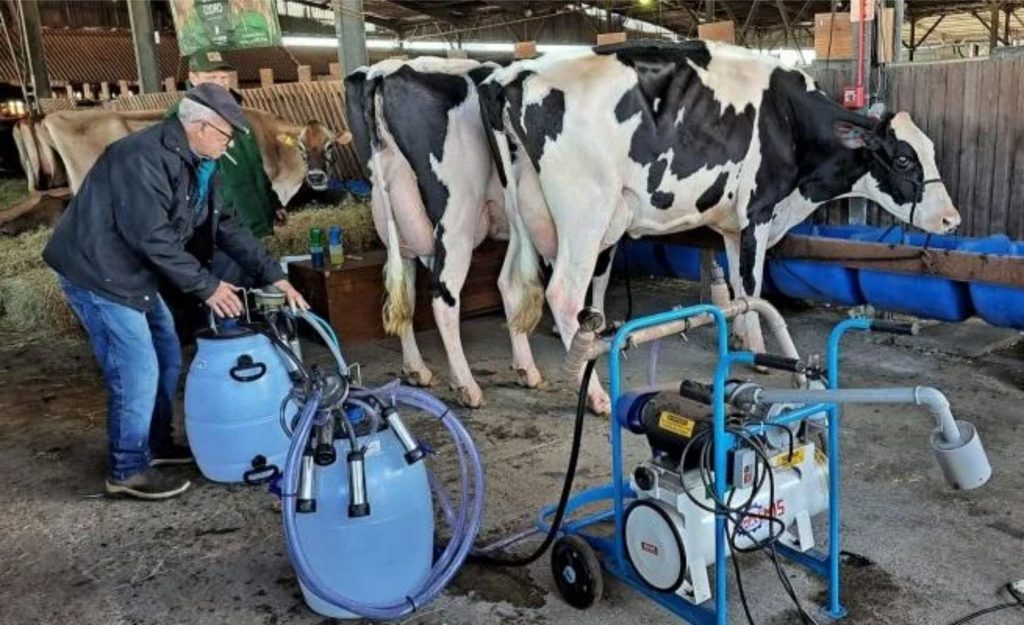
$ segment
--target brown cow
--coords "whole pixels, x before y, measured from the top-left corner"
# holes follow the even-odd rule
[[[67,184],[73,194],[80,187],[87,173],[109,144],[129,134],[158,122],[164,118],[165,111],[128,112],[106,110],[64,111],[52,113],[39,120],[22,120],[16,125],[15,138],[32,194]],[[264,111],[246,107],[245,111],[260,150],[265,171],[282,205],[286,205],[305,183],[314,190],[325,190],[336,151],[336,144],[342,145],[351,141],[351,134],[346,131],[337,136],[320,122],[312,121],[303,126],[290,123]],[[16,234],[52,222],[51,210],[35,219],[35,210],[0,216],[0,234]],[[12,220],[18,217],[16,225]]]

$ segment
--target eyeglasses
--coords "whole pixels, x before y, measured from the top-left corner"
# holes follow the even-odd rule
[[[203,122],[204,126],[214,129],[218,133],[228,140],[226,143],[227,148],[231,148],[234,143],[234,139],[233,135],[225,132],[214,125],[208,122]]]

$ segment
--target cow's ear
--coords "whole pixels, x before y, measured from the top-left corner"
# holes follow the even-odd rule
[[[298,140],[297,136],[291,133],[280,133],[276,137],[279,143],[289,147],[294,147],[298,144]]]
[[[873,137],[870,131],[866,129],[848,122],[838,121],[834,126],[835,135],[843,146],[849,149],[871,148],[875,142]]]
[[[340,146],[345,145],[351,142],[353,138],[352,133],[348,131],[343,131],[338,134],[335,138],[335,143]]]

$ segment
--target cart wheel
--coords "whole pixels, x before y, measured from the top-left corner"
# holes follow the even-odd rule
[[[562,596],[569,605],[580,610],[588,608],[603,596],[603,574],[600,563],[592,547],[582,538],[570,535],[559,537],[553,546],[551,558],[552,573],[557,587]]]

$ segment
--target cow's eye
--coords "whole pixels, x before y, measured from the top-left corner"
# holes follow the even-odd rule
[[[899,155],[895,160],[895,165],[897,169],[904,170],[908,169],[911,165],[911,161],[908,157],[904,155]]]

